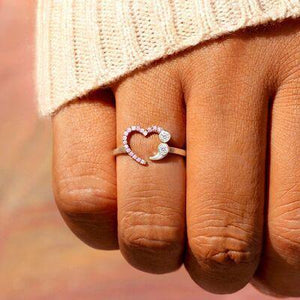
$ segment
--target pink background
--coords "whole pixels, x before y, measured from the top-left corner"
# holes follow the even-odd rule
[[[35,1],[0,0],[0,299],[127,299],[191,299],[273,299],[262,295],[249,285],[241,291],[233,295],[220,296],[207,293],[198,287],[189,277],[183,268],[175,273],[164,275],[151,275],[135,270],[125,262],[118,251],[108,252],[94,250],[80,242],[65,226],[54,204],[51,192],[51,133],[49,120],[39,120],[37,116],[34,89],[34,43]]]

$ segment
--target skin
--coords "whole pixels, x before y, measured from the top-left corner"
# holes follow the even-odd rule
[[[54,193],[59,210],[72,231],[90,246],[101,249],[119,249],[128,262],[138,269],[153,273],[166,273],[178,269],[183,263],[194,281],[208,291],[216,293],[233,293],[250,282],[264,293],[280,296],[300,296],[300,54],[300,21],[296,20],[238,32],[198,46],[134,72],[112,85],[110,89],[95,91],[79,101],[75,101],[60,109],[53,117],[54,156],[53,165]],[[123,130],[134,124],[144,126],[161,125],[173,135],[171,145],[187,149],[187,158],[171,155],[159,162],[151,162],[145,167],[134,162],[127,156],[112,157],[112,149],[121,144]],[[157,148],[158,140],[156,134],[146,138],[136,133],[131,139],[132,149],[146,159]]]

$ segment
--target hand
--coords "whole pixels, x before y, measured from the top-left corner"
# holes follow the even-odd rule
[[[77,236],[91,246],[100,249],[120,249],[127,261],[136,268],[149,272],[162,273],[176,270],[183,262],[191,276],[202,288],[215,293],[231,293],[241,288],[252,279],[257,287],[265,292],[288,296],[300,296],[300,44],[300,24],[297,20],[275,25],[242,31],[217,40],[208,42],[139,70],[120,80],[108,90],[97,91],[62,108],[53,118],[54,146],[54,191],[57,204],[65,221]],[[173,146],[187,149],[186,166],[183,157],[171,155],[159,162],[150,162],[148,167],[139,165],[127,156],[112,157],[112,150],[122,143],[122,133],[129,125],[160,125],[171,133]],[[157,136],[145,138],[137,134],[132,137],[131,146],[145,158],[157,148]]]

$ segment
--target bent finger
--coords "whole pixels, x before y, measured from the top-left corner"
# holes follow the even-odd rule
[[[148,272],[161,273],[173,271],[181,265],[184,248],[185,214],[185,164],[183,158],[175,155],[169,155],[160,161],[151,161],[147,158],[156,150],[159,142],[156,134],[150,135],[147,139],[140,134],[133,134],[130,139],[130,145],[132,150],[148,162],[147,166],[142,165],[133,160],[129,155],[125,155],[117,157],[118,212],[119,238],[120,249],[127,261],[135,267]],[[185,139],[185,121],[181,90],[179,81],[169,64],[159,65],[138,73],[122,82],[116,89],[117,129],[118,143],[122,145],[122,136],[125,129],[132,125],[138,125],[146,129],[152,125],[160,126],[171,133],[173,145],[183,148]]]
[[[185,91],[187,106],[187,220],[188,247],[185,265],[192,278],[202,287],[209,291],[216,293],[231,293],[240,289],[249,282],[255,271],[259,261],[262,241],[264,190],[266,134],[267,126],[267,101],[268,97],[263,78],[264,74],[256,75],[248,61],[246,52],[251,50],[244,47],[246,53],[239,53],[239,58],[228,56],[224,50],[240,44],[233,40],[229,40],[222,43],[222,48],[215,43],[203,51],[210,51],[211,58],[201,61],[202,71],[193,76]],[[215,57],[219,58],[218,62],[213,61]]]
[[[295,297],[300,296],[299,281],[300,283],[300,159],[300,76],[299,65],[295,66],[296,70],[288,81],[281,85],[274,101],[272,112],[270,147],[269,201],[268,204],[268,215],[266,227],[266,241],[263,254],[260,265],[253,282],[255,286],[268,293],[284,296],[291,296]]]
[[[115,111],[112,92],[103,90],[94,93],[79,101],[74,102],[61,109],[53,118],[53,184],[56,203],[64,219],[72,231],[81,239],[92,247],[103,249],[118,249],[117,232],[117,213],[115,160],[112,155],[112,151],[115,146]]]

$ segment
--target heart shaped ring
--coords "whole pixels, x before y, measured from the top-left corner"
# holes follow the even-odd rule
[[[152,126],[145,129],[139,126],[129,126],[124,132],[122,140],[123,141],[123,145],[115,149],[113,152],[114,155],[124,154],[128,154],[131,158],[137,162],[142,165],[146,165],[147,161],[136,155],[132,150],[129,144],[128,138],[131,134],[136,132],[143,134],[146,138],[150,134],[154,133],[159,135],[159,138],[161,142],[158,146],[157,151],[154,155],[149,157],[150,160],[155,161],[160,160],[167,156],[169,152],[170,153],[175,154],[182,156],[186,156],[186,151],[182,149],[171,147],[166,143],[171,139],[171,135],[169,132],[158,126]]]

